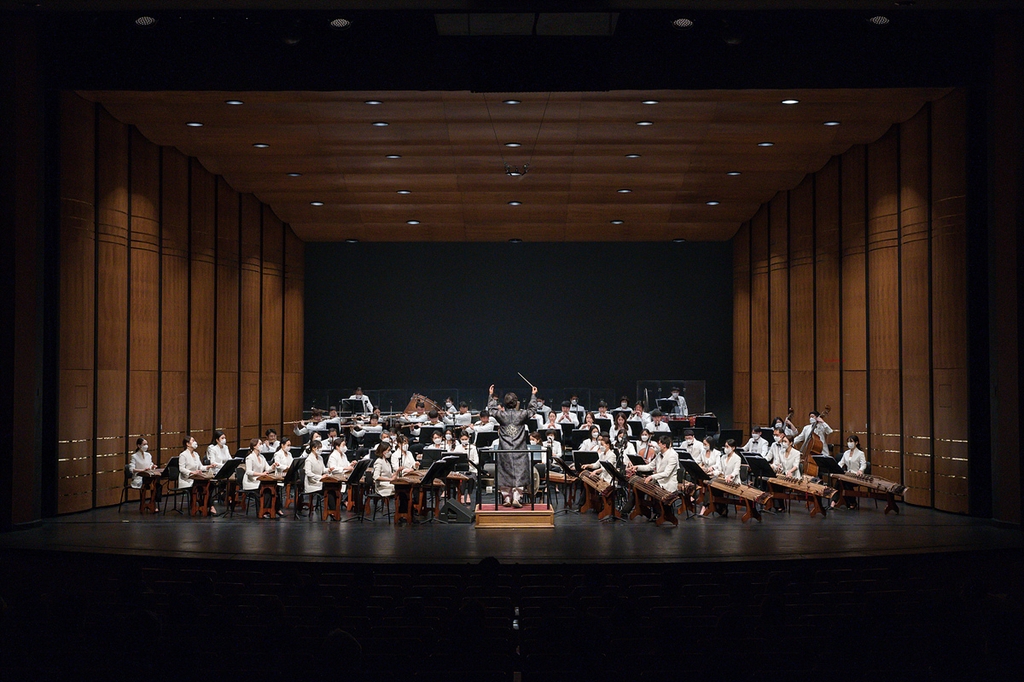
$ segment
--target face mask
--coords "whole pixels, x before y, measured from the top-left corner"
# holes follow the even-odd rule
[[[776,443],[781,443],[781,436],[775,436],[774,439]]]
[[[673,398],[675,398],[679,396],[679,394],[678,392],[674,392],[671,394]]]
[[[851,441],[847,443],[849,449],[851,449],[851,450],[855,448],[855,443],[852,441]]]
[[[452,440],[452,435],[450,434],[446,434],[445,439],[448,440]]]
[[[620,403],[621,407],[626,408],[628,405],[629,404],[625,401],[624,401]]]
[[[441,440],[439,439],[433,439],[433,443],[436,445],[440,445],[441,444]]]
[[[143,444],[140,449],[141,449],[142,452],[147,452],[148,450],[148,444]]]
[[[553,435],[549,435],[547,438],[548,441],[551,442],[555,440],[554,436]]]
[[[733,448],[727,446],[726,448],[725,446],[725,453],[728,454],[732,454],[733,450]]]
[[[599,437],[599,434],[597,433],[592,433],[591,435],[591,439],[595,441],[597,441]]]
[[[641,441],[645,442],[649,441],[649,436],[643,435],[645,436],[641,436]]]
[[[572,406],[576,406],[578,404],[576,400],[572,400],[571,403]]]
[[[218,441],[221,446],[226,445],[226,438],[222,438]]]
[[[462,439],[461,444],[464,447],[468,447],[469,443],[469,441],[467,440],[463,440]]]

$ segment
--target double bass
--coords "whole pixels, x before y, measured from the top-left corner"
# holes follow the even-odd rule
[[[808,442],[808,446],[804,454],[805,458],[801,470],[812,477],[817,477],[818,471],[818,466],[813,457],[816,455],[821,455],[825,450],[825,444],[812,426],[811,433]],[[820,413],[819,418],[823,420],[827,417],[830,412],[830,405],[826,405],[824,410]]]

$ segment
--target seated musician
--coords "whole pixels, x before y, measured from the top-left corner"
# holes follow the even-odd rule
[[[465,401],[461,401],[458,407],[458,411],[451,414],[445,418],[445,422],[450,425],[465,427],[472,424],[472,415],[469,410],[468,405]]]
[[[599,456],[598,460],[591,464],[582,466],[585,469],[589,469],[594,471],[599,475],[601,479],[608,483],[612,482],[612,475],[606,471],[600,462],[608,462],[614,466],[616,463],[616,457],[609,436],[596,436],[597,441],[597,445],[595,449]]]
[[[795,437],[798,432],[795,426],[789,418],[776,417],[773,421],[772,424],[773,431],[782,430],[782,432],[791,437]]]
[[[252,438],[250,441],[250,450],[245,460],[244,466],[245,472],[242,482],[242,487],[243,491],[254,491],[259,489],[260,483],[258,477],[262,474],[271,472],[272,469],[261,450],[262,441],[258,438]],[[263,518],[269,518],[269,513],[265,513]]]
[[[554,430],[560,433],[561,431],[559,423],[556,421],[559,413],[552,411],[548,413],[546,422],[541,426],[541,430]]]
[[[495,429],[495,425],[493,421],[491,421],[490,416],[486,411],[481,411],[479,417],[479,421],[466,427],[465,431],[472,435],[484,432],[493,432]]]
[[[466,483],[463,493],[462,503],[466,504],[470,504],[478,477],[478,468],[480,464],[479,452],[476,447],[471,443],[469,433],[463,432],[460,436],[459,441],[459,445],[463,451],[467,453],[467,458],[470,463],[469,470],[465,474],[469,479]]]
[[[619,435],[624,433],[627,438],[629,438],[631,432],[627,422],[626,413],[621,412],[617,412],[609,432],[609,435],[613,442],[619,437]]]
[[[801,473],[800,469],[801,461],[801,454],[799,450],[794,447],[792,441],[788,435],[783,434],[781,437],[779,459],[772,464],[776,471],[782,475],[793,478],[801,478]]]
[[[758,426],[754,426],[751,431],[751,436],[741,450],[749,454],[755,454],[765,456],[768,449],[768,443],[762,436],[762,429]]]
[[[543,446],[548,452],[548,460],[551,464],[553,470],[561,470],[554,462],[554,458],[560,458],[564,455],[562,445],[558,439],[561,432],[559,429],[548,429],[545,434]]]
[[[847,448],[838,464],[848,473],[859,474],[863,475],[866,472],[867,464],[865,456],[863,452],[860,448],[859,437],[855,434],[851,434],[847,440]]]
[[[281,444],[278,440],[278,435],[275,429],[269,427],[265,432],[265,437],[262,442],[261,449],[265,456],[269,457],[275,453],[281,446]]]
[[[324,472],[327,475],[341,477],[351,472],[353,465],[348,456],[347,448],[344,439],[340,438],[336,438],[331,442],[332,450],[328,458]]]
[[[608,411],[608,407],[606,402],[602,400],[603,401],[599,401],[598,408],[598,412],[593,416],[596,418],[607,419],[614,424],[613,414]]]
[[[305,436],[317,432],[325,432],[327,427],[327,422],[323,420],[323,415],[322,410],[315,408],[311,411],[311,420],[303,420],[299,422],[299,426],[292,429],[295,435]]]
[[[395,438],[394,447],[392,448],[391,459],[392,467],[398,476],[402,475],[406,472],[418,468],[419,465],[415,457],[409,450],[408,438],[403,435],[399,435]]]
[[[584,451],[591,452],[599,450],[601,432],[597,427],[592,425],[589,438],[583,441],[578,448],[579,451]]]
[[[458,411],[452,399],[449,395],[445,400],[444,411],[443,419],[447,422],[449,417],[455,414]]]
[[[375,492],[383,497],[390,497],[394,495],[394,486],[391,482],[395,475],[392,465],[388,457],[390,450],[390,446],[386,443],[380,443],[377,447],[374,453],[372,473],[372,478],[374,485]]]
[[[465,450],[462,446],[460,440],[455,437],[452,429],[446,429],[442,446],[442,448],[446,454],[459,453],[465,452]]]
[[[375,414],[371,414],[369,418],[369,423],[365,425],[359,422],[349,431],[355,442],[361,444],[366,435],[372,433],[383,433],[383,428],[379,422],[379,416]]]
[[[704,439],[702,447],[693,450],[696,454],[694,459],[709,476],[714,477],[720,475],[721,471],[721,453],[715,446],[716,444],[713,436],[709,436]]]
[[[647,427],[652,434],[661,433],[671,433],[671,428],[668,423],[668,422],[663,419],[663,413],[659,410],[656,409],[651,412],[651,420]]]
[[[641,433],[639,445],[637,449],[637,455],[644,459],[646,464],[651,464],[660,452],[660,448],[657,446],[656,441],[652,441],[649,430],[644,428]]]
[[[595,418],[593,413],[588,412],[584,415],[582,424],[581,422],[579,429],[592,429],[596,428],[600,431],[595,422]]]
[[[647,428],[651,420],[651,415],[645,411],[645,405],[643,401],[638,401],[635,406],[633,411],[628,417],[627,421],[637,421],[641,422],[644,428]]]
[[[767,461],[774,467],[781,462],[781,458],[783,450],[782,440],[785,435],[785,427],[778,426],[773,429],[773,437],[772,441],[769,445],[764,456]]]
[[[571,394],[569,402],[570,406],[570,411],[577,416],[577,422],[581,424],[587,409],[579,403],[578,396],[576,393]]]
[[[415,410],[413,413],[405,416],[405,421],[412,424],[418,424],[427,422],[429,420],[429,416],[426,411],[425,402],[421,400],[416,402]]]
[[[358,400],[362,402],[363,406],[363,411],[366,413],[370,413],[374,411],[374,408],[368,397],[364,395],[361,387],[357,387],[354,393],[348,398],[351,400]]]
[[[445,428],[445,423],[441,419],[439,414],[436,409],[431,409],[427,414],[427,420],[421,424],[424,426]]]
[[[318,448],[323,446],[321,435],[319,432],[313,432],[311,436],[310,440],[305,449],[307,454],[311,453],[312,446],[314,442],[317,443]]]
[[[192,475],[212,468],[212,465],[204,465],[196,451],[198,446],[196,440],[190,435],[183,438],[183,444],[185,448],[178,456],[179,474],[178,485],[178,489],[191,488],[193,484]],[[210,507],[210,514],[217,515],[218,513],[212,505]]]
[[[622,412],[628,417],[631,411],[629,403],[629,400],[627,396],[621,396],[619,406],[612,411],[615,413]]]
[[[675,405],[672,410],[672,415],[679,416],[688,416],[688,408],[685,399],[681,394],[681,391],[679,387],[672,387],[670,397],[675,403]]]
[[[704,452],[704,448],[702,444],[695,440],[694,430],[687,428],[684,432],[684,438],[682,448],[684,454],[694,461],[698,461],[698,459]]]
[[[812,438],[812,434],[816,435],[824,446],[823,451],[828,454],[829,449],[826,438],[834,430],[824,421],[819,412],[813,410],[809,412],[809,423],[803,427],[799,435],[792,439],[792,443],[796,448],[801,448],[801,444],[805,443],[809,444]]]
[[[286,436],[281,440],[280,445],[273,458],[273,463],[276,467],[276,470],[282,474],[286,474],[290,468],[294,460],[291,451],[291,438]],[[277,484],[279,489],[279,497],[283,494],[284,482],[282,481]]]
[[[325,421],[332,422],[339,422],[340,424],[341,419],[337,407],[332,405],[328,409],[328,414]]]
[[[719,460],[719,469],[721,477],[727,482],[732,483],[740,483],[741,469],[742,460],[736,451],[736,443],[734,439],[728,439],[723,446],[723,452]]]
[[[537,412],[541,419],[540,422],[542,425],[547,423],[548,415],[552,412],[552,408],[545,404],[545,399],[538,396],[537,401]]]
[[[629,438],[628,431],[619,431],[615,438],[609,437],[614,449],[625,458],[632,456],[636,456],[637,452],[632,442]]]
[[[148,441],[142,437],[137,438],[137,446],[130,458],[128,465],[128,470],[133,476],[130,486],[136,489],[141,489],[143,484],[143,478],[136,472],[153,470],[157,468],[152,459],[151,455],[148,451]],[[155,501],[159,503],[161,496],[162,485],[154,485]]]
[[[309,494],[322,494],[323,485],[321,480],[326,473],[324,464],[321,454],[321,446],[319,441],[311,441],[308,455],[306,457],[303,470],[303,492]],[[311,499],[310,504],[311,513],[314,505]]]
[[[633,467],[627,467],[626,475],[631,476],[637,474],[649,474],[644,478],[645,483],[656,483],[666,491],[673,492],[677,490],[677,472],[679,464],[679,455],[672,446],[672,439],[670,435],[664,434],[657,437],[656,444],[658,452],[652,463]]]
[[[570,411],[571,403],[568,401],[563,401],[560,412],[556,417],[555,421],[558,425],[565,423],[571,423],[575,429],[579,427],[579,419],[575,413]]]
[[[332,425],[328,428],[326,436],[323,439],[324,447],[330,449],[333,445],[334,440],[338,438],[340,434],[338,430],[335,425]]]

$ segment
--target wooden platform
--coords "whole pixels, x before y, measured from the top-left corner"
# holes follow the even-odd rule
[[[498,507],[492,504],[481,504],[476,507],[475,528],[503,528],[512,529],[535,528],[554,528],[554,510],[546,504],[537,504],[533,510],[528,505],[518,509]]]

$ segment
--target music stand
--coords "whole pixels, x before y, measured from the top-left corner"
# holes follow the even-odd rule
[[[702,485],[706,481],[710,480],[711,477],[701,468],[699,464],[691,459],[680,459],[679,464],[694,483],[698,485]]]
[[[342,399],[342,413],[351,414],[361,414],[366,412],[364,400],[359,399]]]
[[[428,468],[436,461],[440,460],[443,456],[444,450],[437,448],[432,447],[423,449],[420,461],[420,468]]]
[[[673,415],[679,406],[677,401],[671,398],[659,398],[657,400],[658,408],[666,415]]]
[[[627,425],[630,430],[631,439],[637,440],[641,437],[644,426],[642,421],[638,420],[627,420]]]
[[[578,449],[582,443],[590,437],[591,431],[590,429],[572,429],[570,437],[570,444],[573,449]]]
[[[324,430],[327,432],[334,426],[335,430],[340,436],[341,432],[341,424],[340,420],[336,421],[332,421],[324,422],[326,425]]]
[[[363,437],[362,446],[371,450],[374,450],[381,441],[381,432],[367,432]]]
[[[717,417],[712,415],[707,416],[695,416],[695,427],[704,428],[707,433],[718,433],[719,429],[719,421]]]
[[[359,459],[356,462],[346,482],[348,491],[358,490],[362,483],[362,479],[370,463],[371,459]],[[359,504],[359,510],[357,515],[348,518],[343,521],[346,522],[356,519],[363,520],[365,512],[365,505],[361,493],[354,496],[358,499],[354,501]],[[342,501],[339,500],[339,506]]]
[[[426,503],[428,492],[432,492],[435,496],[439,493],[435,490],[432,490],[434,481],[439,478],[443,480],[452,470],[454,462],[445,457],[433,462],[427,470],[420,484],[421,492],[424,496],[424,503]],[[438,518],[436,514],[431,512],[430,517],[425,521],[418,523],[427,524],[435,522],[445,524],[449,523],[446,520]],[[440,506],[435,503],[435,507]]]
[[[730,438],[736,442],[739,449],[744,443],[743,437],[744,431],[737,429],[722,429],[719,435],[719,440],[720,444],[724,444]]]
[[[636,466],[640,466],[647,465],[643,458],[637,455],[626,455],[632,465]]]
[[[813,455],[812,457],[818,466],[819,472],[823,472],[831,475],[836,474],[843,474],[845,472],[836,460],[831,455]]]
[[[229,478],[234,474],[235,470],[244,460],[240,458],[236,457],[227,461],[215,475],[213,480],[225,480]]]
[[[594,422],[599,428],[603,434],[607,434],[611,432],[610,431],[612,425],[612,421],[610,418],[596,417],[595,415]]]
[[[561,442],[564,444],[572,442],[572,433],[577,427],[570,422],[564,422],[559,424],[562,434]]]
[[[764,479],[773,477],[777,474],[769,462],[763,456],[756,454],[745,454],[741,457],[746,461],[750,469],[751,477]]]
[[[432,443],[433,433],[440,433],[443,437],[444,431],[444,426],[438,425],[425,425],[420,426],[420,433],[418,439],[418,443]]]
[[[488,431],[484,432],[475,432],[475,439],[474,443],[478,450],[490,448],[499,435],[497,431]]]
[[[614,465],[606,461],[600,461],[602,468],[612,476],[613,480],[619,484],[619,489],[628,493],[629,486],[628,481],[624,475],[616,469]],[[615,505],[615,499],[609,501],[613,508],[613,513],[606,517],[607,519],[625,521],[620,514],[618,509]]]
[[[575,465],[578,473],[582,473],[583,467],[595,463],[599,460],[599,454],[595,451],[574,451],[573,454]]]

